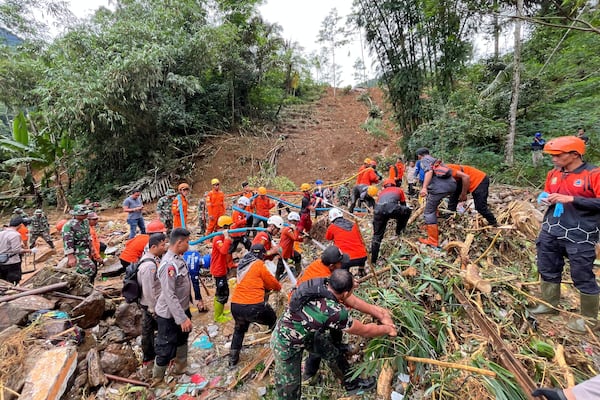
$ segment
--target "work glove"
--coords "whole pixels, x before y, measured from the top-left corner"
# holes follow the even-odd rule
[[[564,211],[564,207],[562,203],[556,203],[553,215],[555,217],[560,217]]]
[[[541,388],[534,390],[532,393],[533,396],[544,396],[548,400],[567,400],[566,396],[564,394],[562,389],[546,388]]]
[[[542,192],[537,198],[537,203],[540,204],[546,203],[543,201],[548,198],[549,194],[546,192]]]

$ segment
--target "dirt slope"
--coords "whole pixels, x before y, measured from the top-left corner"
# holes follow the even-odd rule
[[[209,180],[215,176],[223,182],[223,190],[227,193],[238,191],[240,183],[259,172],[259,162],[272,159],[273,149],[278,148],[275,164],[277,175],[286,176],[298,185],[304,182],[313,182],[317,179],[328,181],[336,181],[354,174],[365,157],[388,156],[395,154],[399,151],[397,144],[398,137],[388,120],[385,127],[388,139],[376,139],[360,127],[368,117],[368,107],[358,99],[361,92],[355,91],[345,94],[338,90],[335,98],[332,89],[328,89],[320,100],[312,104],[290,107],[282,112],[282,123],[269,134],[258,136],[220,136],[209,141],[201,152],[202,156],[197,162],[193,191],[194,195],[200,195],[209,189]],[[385,107],[381,90],[373,88],[368,91],[375,104],[384,110],[384,120],[392,114]]]

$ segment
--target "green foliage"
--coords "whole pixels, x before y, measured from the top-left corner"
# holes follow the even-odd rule
[[[377,139],[388,139],[388,135],[383,128],[383,121],[379,118],[373,118],[369,117],[366,122],[361,125],[361,129],[363,129],[369,133],[372,136]]]
[[[212,3],[183,0],[173,2],[143,0],[120,2],[115,11],[101,9],[91,19],[71,28],[52,43],[41,46],[29,41],[19,48],[0,47],[0,84],[3,88],[0,101],[16,109],[35,109],[36,140],[31,150],[40,151],[42,145],[49,161],[59,163],[61,169],[72,172],[74,197],[115,195],[114,188],[132,182],[150,172],[161,175],[167,172],[183,176],[191,171],[193,160],[189,157],[208,135],[228,130],[251,118],[274,118],[282,104],[301,100],[302,92],[314,97],[314,84],[305,71],[306,64],[297,45],[283,41],[280,26],[263,21],[255,9],[259,1],[219,1]],[[17,27],[15,9],[0,8],[0,18]],[[49,0],[26,0],[27,7],[53,3]],[[292,93],[292,78],[297,79]],[[77,158],[66,158],[70,154],[77,154]]]

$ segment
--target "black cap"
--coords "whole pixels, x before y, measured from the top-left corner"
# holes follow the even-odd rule
[[[16,227],[24,223],[24,219],[20,216],[17,216],[10,219],[9,226],[12,227]]]
[[[259,244],[253,244],[250,249],[249,251],[254,254],[257,258],[262,259],[263,259],[266,251],[264,246],[262,244],[258,243]]]
[[[248,182],[242,182],[241,187],[244,188],[247,186],[248,186]]]
[[[429,149],[424,147],[423,147],[416,150],[416,154],[417,156],[429,154]]]
[[[331,245],[327,247],[323,252],[321,256],[322,263],[328,266],[340,262],[344,264],[349,262],[349,258],[348,254],[342,253],[340,249],[336,246]]]

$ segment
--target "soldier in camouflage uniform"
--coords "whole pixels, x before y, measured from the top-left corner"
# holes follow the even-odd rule
[[[36,240],[41,236],[53,250],[55,246],[49,233],[49,224],[47,218],[41,209],[36,209],[34,214],[30,221],[30,225],[29,229],[30,233],[30,248],[35,247]]]
[[[168,189],[165,194],[158,200],[156,209],[158,216],[160,220],[165,226],[167,230],[169,234],[173,227],[173,216],[171,208],[173,201],[177,194],[174,189]]]
[[[16,217],[20,217],[26,219],[28,218],[28,214],[26,214],[22,208],[16,207],[13,211],[12,218]]]
[[[91,258],[91,248],[92,244],[89,224],[87,218],[89,211],[85,205],[76,205],[70,213],[74,217],[66,222],[62,229],[62,234],[64,246],[64,253],[68,258],[67,266],[72,267],[76,267],[76,272],[83,274],[89,277],[90,281],[93,282],[97,272],[97,269]]]
[[[337,197],[337,202],[339,206],[343,206],[348,207],[348,205],[350,198],[350,190],[348,187],[347,183],[342,185],[338,188],[338,190],[336,195]]]
[[[289,306],[277,324],[271,338],[271,348],[274,353],[276,400],[299,400],[301,396],[301,364],[303,352],[306,348],[316,352],[328,361],[333,372],[343,381],[345,389],[350,392],[359,389],[367,389],[373,387],[375,383],[374,379],[350,378],[348,362],[345,358],[345,354],[341,354],[338,347],[332,345],[325,332],[329,329],[336,329],[366,337],[377,337],[387,335],[396,336],[396,329],[391,320],[380,321],[385,325],[378,325],[374,323],[364,324],[352,318],[344,305],[344,301],[351,295],[354,287],[352,274],[345,270],[340,269],[333,271],[329,279],[317,278],[304,282],[293,292]]]

